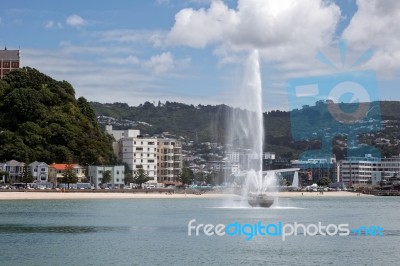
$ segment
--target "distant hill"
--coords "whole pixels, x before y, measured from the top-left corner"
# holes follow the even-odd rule
[[[35,69],[26,67],[11,72],[0,81],[0,161],[15,159],[23,162],[42,161],[49,163],[58,162],[76,162],[82,164],[106,164],[115,161],[111,145],[111,138],[104,133],[97,125],[94,112],[84,97],[76,99],[73,87],[67,81],[57,81]]]
[[[127,128],[126,121],[132,123],[145,134],[159,134],[166,131],[174,135],[186,137],[197,142],[217,142],[224,143],[227,135],[226,120],[228,114],[238,110],[225,105],[200,105],[196,106],[173,102],[155,104],[147,102],[138,106],[129,106],[124,103],[101,104],[96,102],[91,102],[90,104],[97,116],[106,116],[121,120],[126,120],[125,123],[113,123],[118,128]],[[264,113],[265,139],[264,151],[275,151],[278,157],[290,159],[296,158],[305,150],[321,148],[321,135],[330,133],[326,129],[333,128],[333,134],[336,125],[332,115],[339,119],[344,115],[335,109],[328,111],[326,102],[318,101],[315,106],[308,106],[288,112],[279,110]],[[400,102],[391,101],[367,103],[371,110],[363,123],[355,123],[355,127],[348,130],[351,134],[355,132],[359,135],[358,142],[372,145],[381,150],[383,156],[399,155],[400,123]],[[332,143],[333,151],[339,160],[345,157],[347,145],[346,136],[334,135]],[[375,124],[382,124],[382,128],[376,133],[376,129],[366,130],[361,128],[371,121]],[[358,105],[352,104],[341,104],[340,108],[351,112]],[[310,132],[309,136],[298,136],[296,132]],[[296,135],[294,140],[292,134],[292,126],[294,127]],[[150,125],[146,125],[138,122],[144,122]]]

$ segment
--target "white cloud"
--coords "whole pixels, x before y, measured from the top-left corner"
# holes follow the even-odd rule
[[[170,52],[165,52],[161,54],[153,56],[146,62],[144,63],[144,67],[145,66],[152,69],[157,74],[166,72],[172,69],[174,64],[173,60],[174,61],[172,56]]]
[[[103,60],[102,61],[109,64],[124,65],[136,65],[140,64],[140,60],[135,56],[131,55],[128,56],[123,58],[117,57],[113,57],[107,58]]]
[[[87,24],[87,21],[82,18],[81,16],[74,14],[70,16],[66,19],[66,24],[72,27],[79,27],[83,26]]]
[[[142,42],[147,43],[151,43],[155,47],[160,47],[164,41],[167,32],[159,31],[133,30],[127,29],[118,29],[116,30],[112,30],[101,32],[93,33],[94,37],[98,37],[103,41],[123,43],[140,43]]]
[[[170,45],[184,45],[196,48],[203,48],[210,45],[216,45],[215,54],[227,62],[232,61],[232,54],[253,49],[259,49],[262,57],[270,61],[279,61],[289,59],[305,53],[309,56],[315,53],[316,49],[326,46],[331,42],[336,26],[340,19],[340,8],[332,3],[320,0],[283,0],[279,1],[267,0],[239,0],[236,9],[231,9],[224,2],[216,0],[212,2],[208,9],[203,8],[196,10],[189,8],[183,9],[176,14],[175,23],[168,35],[166,43]]]
[[[400,1],[394,0],[383,1],[373,0],[357,0],[358,10],[353,17],[349,25],[343,33],[343,37],[348,41],[349,46],[357,50],[359,55],[365,50],[369,48],[373,49],[374,55],[366,66],[376,70],[381,74],[387,77],[393,76],[397,76],[400,69],[400,38],[399,34],[400,16]]]
[[[63,26],[61,22],[49,21],[47,21],[44,26],[47,29],[61,29]]]
[[[167,52],[152,56],[146,60],[141,60],[134,55],[132,49],[120,46],[116,46],[111,49],[106,46],[84,47],[86,46],[74,46],[65,42],[59,49],[55,50],[24,49],[24,58],[23,62],[24,66],[35,67],[40,71],[58,80],[66,80],[74,86],[77,96],[85,96],[89,101],[110,102],[125,102],[131,105],[137,105],[146,101],[161,100],[177,101],[178,99],[184,102],[196,102],[196,97],[184,94],[184,92],[175,93],[173,86],[170,88],[165,86],[166,80],[174,80],[176,78],[183,78],[174,73],[191,62],[188,58],[179,59],[175,59],[171,52]]]

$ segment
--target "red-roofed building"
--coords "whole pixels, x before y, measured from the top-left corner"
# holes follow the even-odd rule
[[[18,50],[8,50],[5,48],[4,50],[0,50],[0,79],[1,79],[7,74],[11,71],[15,69],[19,69],[20,65],[20,51]]]
[[[63,174],[68,164],[59,164],[53,163],[48,166],[49,168],[49,182],[54,183],[52,184],[56,185],[60,183],[62,178],[63,178]],[[82,182],[83,179],[86,179],[86,171],[84,167],[79,165],[80,164],[71,164],[78,178],[78,182]]]

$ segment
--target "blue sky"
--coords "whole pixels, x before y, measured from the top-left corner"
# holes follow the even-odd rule
[[[356,1],[346,0],[327,1],[311,0],[285,0],[281,1],[263,0],[232,0],[218,1],[202,0],[80,1],[76,0],[62,1],[39,0],[35,1],[14,0],[4,2],[0,11],[0,45],[7,45],[7,49],[21,49],[23,65],[34,67],[56,79],[69,81],[74,87],[78,96],[85,96],[89,101],[110,102],[126,102],[131,105],[137,105],[146,101],[176,101],[193,104],[225,104],[241,106],[240,98],[234,96],[243,82],[244,62],[253,49],[259,49],[263,87],[263,102],[265,110],[286,109],[290,106],[286,89],[287,79],[331,74],[332,70],[314,58],[318,51],[323,53],[333,62],[340,62],[338,39],[345,38],[348,45],[348,59],[353,60],[369,47],[374,50],[374,57],[363,65],[363,69],[372,69],[377,73],[378,91],[381,99],[398,100],[400,95],[396,91],[400,66],[399,40],[397,27],[400,23],[400,4],[396,1],[360,0]],[[343,68],[345,71],[358,69]]]

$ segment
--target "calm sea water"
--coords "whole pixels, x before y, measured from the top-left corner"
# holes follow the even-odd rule
[[[279,199],[279,208],[267,209],[255,209],[223,208],[222,200],[212,199],[164,199],[104,200],[72,200],[0,201],[0,265],[326,265],[398,265],[400,258],[400,225],[399,198],[360,197],[348,198],[331,198],[323,196],[323,198],[309,198]],[[208,237],[204,235],[188,237],[187,224],[192,219],[196,219],[198,223],[228,224],[237,221],[244,223],[275,223],[279,221],[286,223],[298,222],[307,224],[321,222],[325,224],[349,223],[351,227],[378,225],[384,228],[384,236],[375,237],[369,236],[306,236],[289,237],[285,242],[277,237],[266,237],[258,236],[247,242],[243,236]]]

